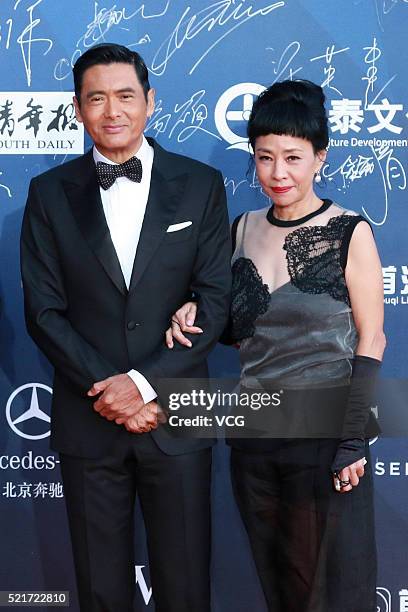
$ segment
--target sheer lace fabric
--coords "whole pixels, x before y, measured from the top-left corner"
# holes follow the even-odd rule
[[[309,220],[300,226],[284,227],[273,225],[266,218],[267,208],[245,214],[240,223],[237,234],[237,245],[233,258],[233,264],[238,258],[243,257],[251,260],[263,282],[271,293],[291,279],[304,277],[312,281],[314,273],[310,270],[310,265],[316,264],[315,274],[319,269],[327,271],[327,265],[332,260],[326,255],[330,255],[338,261],[340,244],[343,234],[351,216],[357,216],[354,212],[348,211],[336,205],[332,204],[327,210]]]
[[[350,376],[350,361],[353,356],[356,343],[356,333],[351,313],[348,293],[340,258],[342,245],[349,227],[356,224],[356,214],[332,203],[327,209],[301,224],[289,227],[271,224],[266,217],[267,209],[250,212],[243,216],[238,227],[235,253],[233,257],[232,330],[234,340],[241,342],[240,352],[243,378],[248,386],[253,386],[257,378],[270,378],[293,384],[318,383],[331,378],[336,380]]]

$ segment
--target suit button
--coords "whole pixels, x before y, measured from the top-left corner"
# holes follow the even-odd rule
[[[129,321],[127,324],[127,329],[130,331],[134,330],[134,329],[140,325],[141,324],[134,321]]]

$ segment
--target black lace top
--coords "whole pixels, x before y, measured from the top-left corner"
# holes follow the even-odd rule
[[[302,380],[317,381],[333,375],[340,378],[350,374],[350,361],[354,354],[357,337],[351,312],[349,296],[344,276],[350,239],[357,224],[365,219],[326,200],[320,208],[305,218],[292,221],[275,220],[272,209],[247,213],[234,224],[236,234],[233,238],[236,246],[232,262],[233,280],[231,314],[231,341],[240,343],[242,377],[247,385],[259,377],[276,378],[295,384]]]

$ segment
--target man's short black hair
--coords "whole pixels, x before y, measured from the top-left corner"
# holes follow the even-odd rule
[[[271,134],[292,136],[305,139],[311,143],[315,153],[327,148],[329,140],[328,123],[327,116],[324,105],[325,97],[321,87],[307,80],[287,80],[276,82],[260,94],[258,98],[254,103],[247,128],[248,138],[254,150],[257,137]]]
[[[104,43],[93,46],[77,59],[73,68],[75,95],[79,104],[81,97],[81,91],[84,72],[93,66],[102,64],[123,63],[133,65],[138,79],[143,89],[147,101],[147,94],[150,88],[147,68],[143,59],[138,53],[130,50],[126,47],[115,43]]]

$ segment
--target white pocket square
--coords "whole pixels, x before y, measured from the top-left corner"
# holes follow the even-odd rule
[[[171,225],[167,228],[167,232],[175,232],[183,229],[192,225],[192,221],[185,221],[187,222],[183,222]]]

